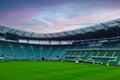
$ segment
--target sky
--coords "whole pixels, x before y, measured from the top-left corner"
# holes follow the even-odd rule
[[[0,0],[0,25],[6,26],[12,28],[28,31],[40,33],[52,33],[70,30],[72,30],[85,27],[103,22],[111,20],[118,18],[120,18],[120,0]]]

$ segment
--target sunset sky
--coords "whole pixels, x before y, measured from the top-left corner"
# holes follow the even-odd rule
[[[120,18],[120,0],[0,0],[0,25],[7,26],[13,28],[18,29],[35,32],[40,33],[51,33],[63,31],[67,30],[71,30],[84,27],[91,25],[92,25],[106,21],[112,20],[113,19]]]

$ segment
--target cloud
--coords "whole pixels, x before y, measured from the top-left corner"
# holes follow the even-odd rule
[[[87,25],[83,25],[85,24],[90,23],[96,23],[102,22],[120,17],[120,0],[114,0],[114,2],[111,0],[90,0],[92,1],[86,0],[47,0],[9,0],[11,1],[5,0],[0,0],[0,6],[1,4],[0,11],[0,24],[2,25],[9,26],[16,29],[20,29],[34,32],[43,33],[49,33],[62,31],[66,30],[70,30],[88,26],[91,24]]]

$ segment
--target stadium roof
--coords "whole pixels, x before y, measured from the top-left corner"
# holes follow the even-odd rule
[[[79,40],[94,39],[104,38],[115,37],[119,37],[120,35],[120,18],[118,19],[117,19],[110,21],[98,24],[91,26],[85,27],[87,28],[82,28],[74,30],[61,32],[55,33],[43,34],[39,33],[31,32],[24,31],[10,28],[2,26],[0,26],[0,35],[1,37],[5,37],[7,39],[16,40],[20,39],[35,40],[56,40],[58,41],[63,40],[67,41],[65,40]]]

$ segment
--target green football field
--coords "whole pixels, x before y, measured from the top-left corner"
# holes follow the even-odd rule
[[[120,67],[118,66],[106,66],[102,65],[88,64],[81,64],[69,62],[62,62],[46,61],[12,61],[14,62],[10,61],[12,62],[0,62],[0,80],[120,80]]]

